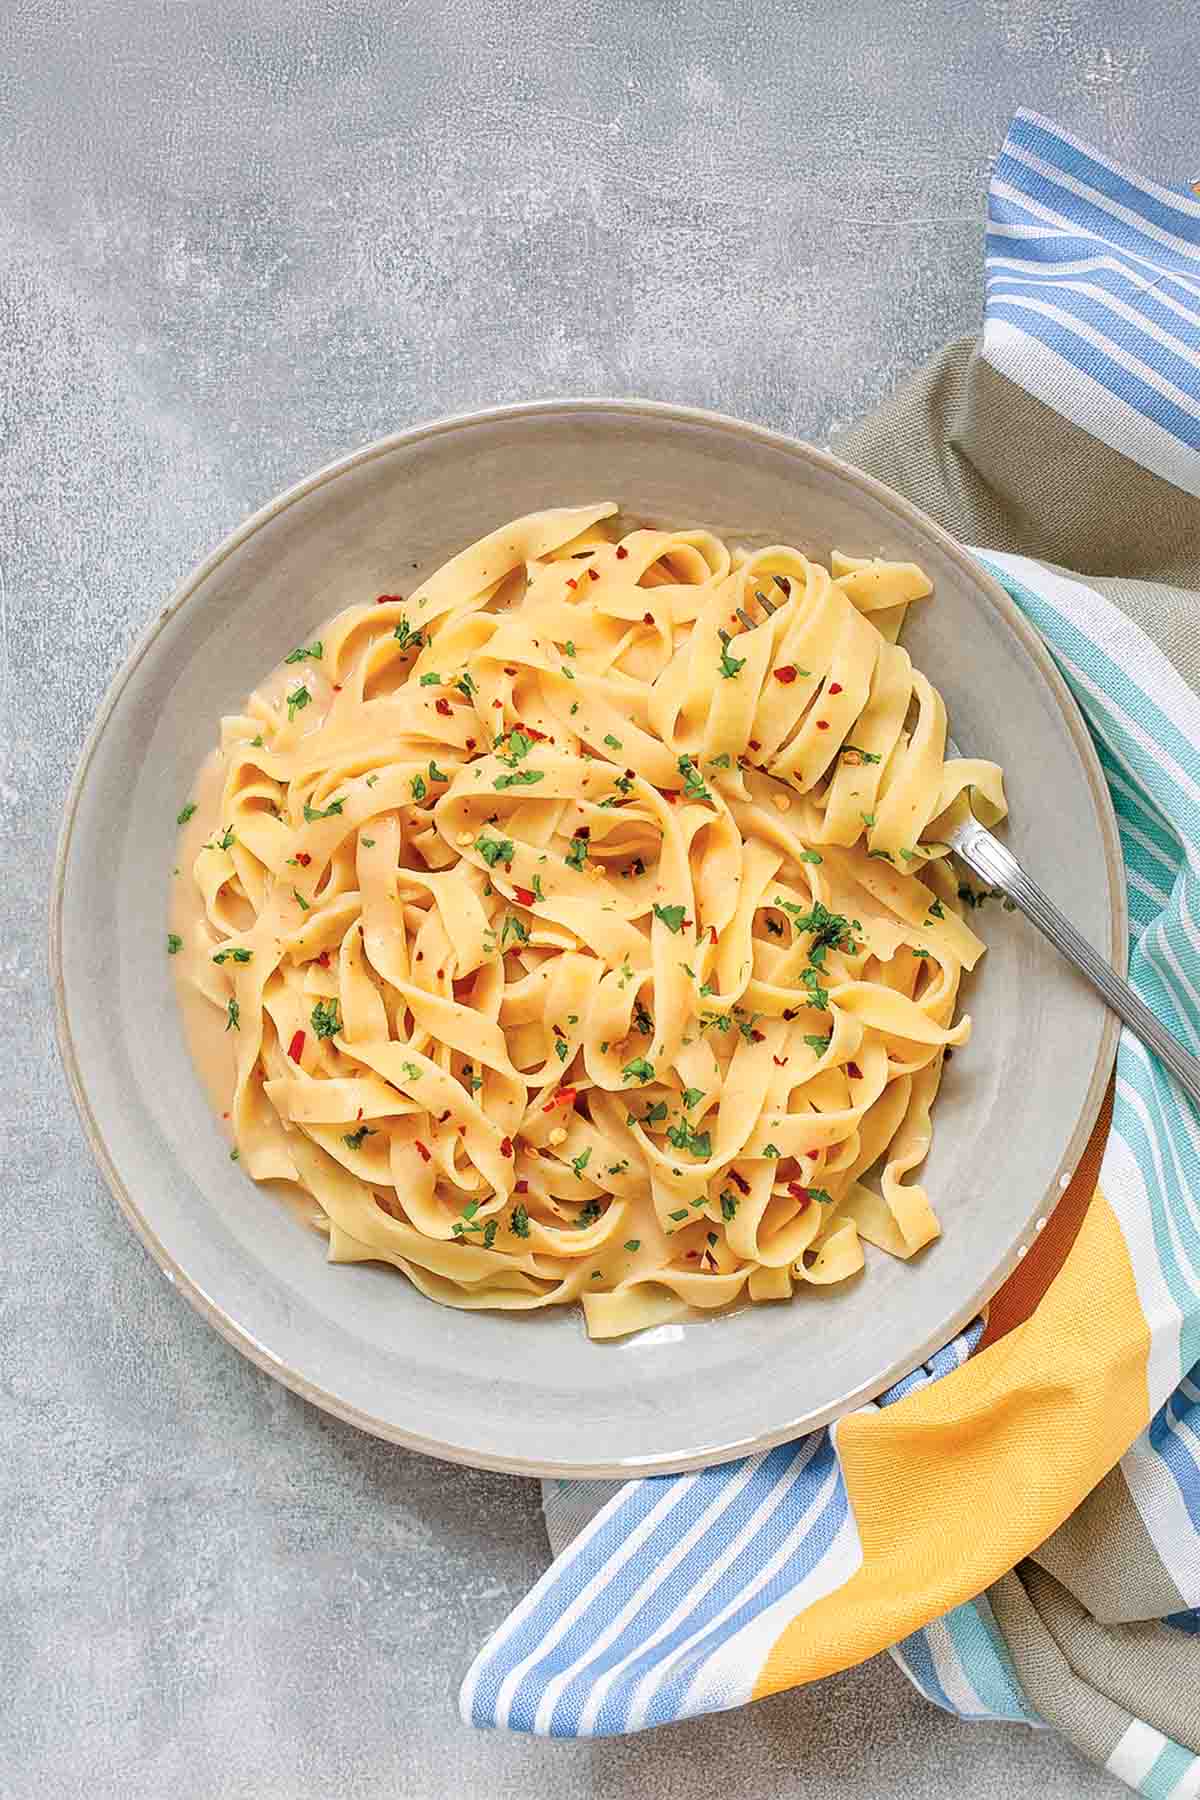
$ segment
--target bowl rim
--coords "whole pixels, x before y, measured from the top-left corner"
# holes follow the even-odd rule
[[[463,411],[406,427],[332,460],[271,498],[222,539],[177,585],[168,602],[141,632],[109,683],[82,748],[65,802],[54,860],[48,916],[48,962],[59,1054],[89,1148],[129,1225],[174,1287],[227,1342],[290,1390],[341,1420],[385,1441],[449,1462],[530,1477],[631,1478],[692,1470],[763,1451],[823,1426],[865,1404],[921,1365],[981,1312],[1026,1253],[1059,1200],[1094,1129],[1111,1077],[1121,1027],[1114,1013],[1107,1012],[1089,1085],[1051,1186],[1036,1199],[1008,1257],[965,1299],[929,1341],[833,1402],[765,1432],[683,1456],[667,1453],[592,1464],[506,1456],[423,1435],[367,1412],[286,1363],[221,1306],[169,1253],[118,1170],[90,1104],[71,1029],[64,976],[62,936],[66,877],[79,802],[107,723],[146,654],[173,616],[193,599],[211,574],[253,536],[313,491],[402,446],[412,447],[466,427],[576,412],[647,418],[701,426],[799,456],[858,487],[910,527],[931,537],[971,584],[981,585],[1049,685],[1078,752],[1100,823],[1107,877],[1111,939],[1108,958],[1118,974],[1124,975],[1127,940],[1127,902],[1115,812],[1097,754],[1081,713],[1047,646],[994,576],[925,512],[889,486],[828,451],[784,432],[715,411],[646,398],[563,395]]]

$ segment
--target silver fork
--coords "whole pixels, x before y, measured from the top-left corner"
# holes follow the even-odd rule
[[[1118,1017],[1169,1070],[1196,1106],[1200,1108],[1200,1061],[1182,1048],[1142,1001],[1064,915],[1003,844],[976,819],[968,807],[966,819],[948,834],[953,853],[1007,902],[1019,909],[1068,960],[1087,978]],[[777,604],[757,589],[754,595],[768,615],[775,612]],[[738,606],[738,617],[749,630],[760,623]],[[952,738],[947,737],[946,749],[953,758],[962,755]],[[789,594],[786,578],[777,575],[773,578],[784,594]],[[720,635],[728,643],[729,635],[723,631]]]

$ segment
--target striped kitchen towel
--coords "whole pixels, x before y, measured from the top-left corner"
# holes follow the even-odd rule
[[[878,1402],[790,1446],[702,1472],[630,1482],[546,1484],[546,1517],[557,1560],[481,1651],[462,1688],[466,1720],[559,1736],[613,1734],[737,1705],[847,1667],[886,1647],[929,1699],[964,1716],[1051,1725],[1141,1793],[1178,1800],[1200,1796],[1200,1121],[1152,1057],[1124,1032],[1113,1093],[1073,1182],[1038,1243],[981,1322]],[[1200,1051],[1200,202],[1134,175],[1042,118],[1022,111],[1013,122],[990,186],[983,337],[952,345],[878,414],[837,446],[841,454],[908,494],[977,552],[1048,642],[1089,724],[1114,798],[1126,868],[1132,984],[1188,1048]]]

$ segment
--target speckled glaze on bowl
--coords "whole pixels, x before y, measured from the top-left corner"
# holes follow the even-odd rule
[[[411,588],[450,553],[515,514],[608,497],[647,522],[705,526],[739,543],[791,542],[823,559],[832,548],[918,560],[935,581],[935,600],[913,609],[904,642],[946,699],[959,740],[1005,765],[1011,808],[1010,843],[1093,943],[1123,967],[1125,923],[1115,822],[1091,742],[1048,653],[999,587],[931,521],[883,486],[805,444],[717,415],[641,401],[560,400],[499,409],[414,428],[366,448],[297,485],[250,519],[185,581],[112,684],[76,773],[59,846],[51,916],[52,970],[62,1057],[93,1150],[124,1212],[168,1277],[232,1344],[295,1391],[374,1434],[448,1459],[531,1475],[629,1475],[691,1468],[773,1445],[861,1405],[924,1359],[976,1313],[1004,1279],[1065,1185],[1094,1123],[1115,1054],[1116,1021],[1020,917],[989,909],[980,923],[990,949],[964,991],[976,1034],[946,1071],[925,1176],[943,1222],[944,1237],[909,1266],[872,1252],[864,1275],[840,1287],[603,1345],[589,1342],[575,1310],[518,1315],[456,1312],[430,1303],[389,1268],[328,1266],[322,1241],[232,1164],[186,1053],[163,947],[176,813],[224,713],[314,625],[351,600]]]

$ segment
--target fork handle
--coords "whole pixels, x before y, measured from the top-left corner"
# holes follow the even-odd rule
[[[998,839],[981,827],[975,832],[965,833],[955,848],[959,857],[990,886],[998,888],[1034,923],[1047,939],[1071,961],[1100,993],[1107,1004],[1142,1042],[1168,1068],[1196,1106],[1200,1109],[1200,1061],[1183,1049],[1136,994],[1084,938]]]

